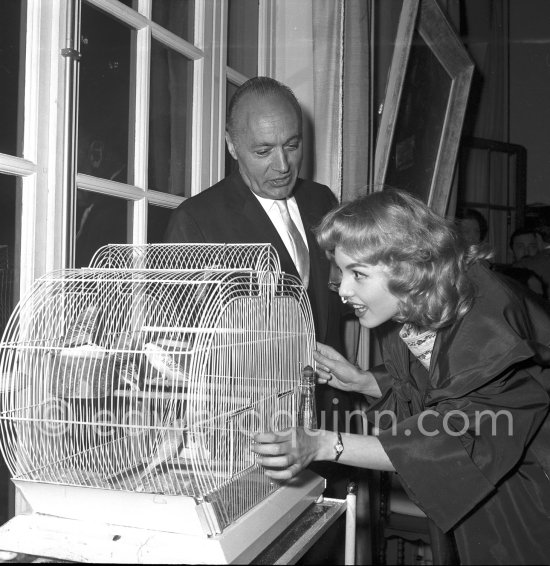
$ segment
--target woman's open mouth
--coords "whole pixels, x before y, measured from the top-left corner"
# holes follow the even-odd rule
[[[359,317],[363,315],[364,313],[368,311],[368,307],[364,305],[356,303],[348,302],[347,301],[347,305],[353,309],[355,314],[355,316]]]

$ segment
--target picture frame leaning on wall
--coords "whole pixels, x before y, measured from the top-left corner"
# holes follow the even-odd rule
[[[470,87],[474,68],[474,64],[436,0],[404,0],[388,80],[375,153],[374,180],[376,191],[388,186],[404,189],[421,198],[437,213],[445,215],[449,199]]]

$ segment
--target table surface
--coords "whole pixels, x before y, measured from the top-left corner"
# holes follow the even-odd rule
[[[295,564],[335,522],[346,510],[346,500],[324,498],[324,500],[311,506],[270,545],[251,562],[255,564]]]
[[[295,564],[335,522],[346,510],[346,500],[324,498],[323,500],[312,505],[273,542],[252,561],[253,564]],[[44,563],[63,562],[65,561],[21,553],[0,551],[0,563]]]

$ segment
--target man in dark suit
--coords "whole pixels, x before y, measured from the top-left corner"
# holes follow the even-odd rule
[[[274,80],[264,77],[257,77],[248,81],[236,92],[229,105],[226,139],[229,151],[238,164],[238,170],[203,192],[183,202],[172,214],[165,236],[165,242],[182,243],[271,243],[279,254],[282,271],[299,276],[292,254],[292,250],[281,227],[280,214],[274,201],[286,198],[291,216],[307,242],[310,262],[308,293],[312,307],[318,341],[339,345],[339,327],[340,307],[337,294],[328,290],[329,263],[317,243],[312,230],[325,214],[338,203],[336,198],[327,186],[298,178],[302,157],[302,126],[301,109],[291,90]]]
[[[257,77],[248,81],[237,90],[229,105],[226,133],[226,141],[230,153],[237,162],[238,170],[203,192],[183,202],[172,214],[165,236],[165,241],[173,243],[271,243],[279,253],[282,271],[299,276],[295,254],[282,220],[277,201],[286,200],[290,216],[306,242],[309,254],[309,273],[305,280],[314,318],[317,340],[341,349],[340,331],[342,307],[338,295],[328,289],[330,265],[324,253],[320,250],[312,230],[327,212],[337,204],[337,199],[327,186],[298,178],[302,157],[302,114],[300,106],[292,91],[284,85],[268,77]],[[344,411],[353,409],[350,400],[345,393],[319,385],[317,393],[318,423],[326,428],[345,430]],[[334,412],[338,413],[338,424],[332,422]]]

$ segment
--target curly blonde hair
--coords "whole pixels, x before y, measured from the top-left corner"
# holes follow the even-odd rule
[[[386,188],[335,208],[326,215],[316,230],[317,238],[321,247],[330,255],[337,246],[357,261],[371,265],[383,265],[388,271],[388,290],[400,300],[400,311],[396,317],[398,321],[411,323],[420,328],[436,329],[448,325],[465,315],[471,307],[475,292],[473,285],[465,273],[472,262],[487,259],[491,256],[486,247],[478,246],[467,247],[451,222],[436,214],[424,203],[407,192],[391,188]]]

